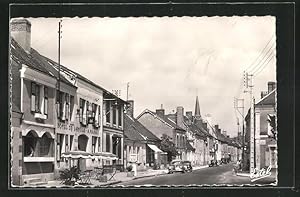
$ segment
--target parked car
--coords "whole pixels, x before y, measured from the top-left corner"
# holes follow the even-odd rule
[[[183,162],[183,166],[186,172],[192,172],[192,168],[193,169],[190,161],[183,161],[182,164]]]
[[[170,164],[170,166],[168,168],[168,173],[180,172],[184,173],[185,171],[184,164],[183,166],[183,161],[179,160],[173,160]]]

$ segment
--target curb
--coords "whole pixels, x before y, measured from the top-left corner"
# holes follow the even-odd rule
[[[250,177],[250,174],[244,173],[236,173],[237,176]]]

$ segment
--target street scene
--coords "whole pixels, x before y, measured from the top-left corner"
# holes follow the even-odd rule
[[[11,120],[10,141],[11,147],[10,186],[15,187],[74,187],[177,186],[194,186],[211,185],[215,186],[256,185],[276,186],[277,177],[276,52],[275,18],[270,16],[260,17],[234,17],[189,17],[85,18],[13,18],[10,22]]]

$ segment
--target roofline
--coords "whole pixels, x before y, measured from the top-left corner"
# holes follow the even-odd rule
[[[165,121],[160,117],[150,110],[149,109],[145,109],[136,119],[139,119],[143,114],[148,113],[157,118],[162,122],[164,123],[173,129],[177,129]]]
[[[277,88],[273,88],[275,89],[270,92],[265,96],[258,101],[255,105],[257,105],[264,100],[274,92],[275,92]]]

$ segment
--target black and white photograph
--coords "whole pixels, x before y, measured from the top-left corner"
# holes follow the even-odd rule
[[[10,19],[10,44],[9,51],[11,79],[11,119],[10,142],[11,165],[10,172],[12,187],[71,187],[182,186],[203,186],[258,185],[277,186],[278,157],[277,152],[277,89],[276,70],[277,66],[276,17],[269,15],[265,16],[224,16],[136,17],[65,17],[59,18],[43,17],[18,17]]]

